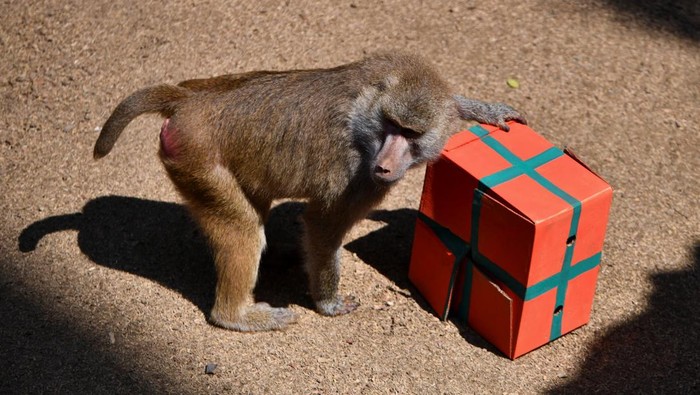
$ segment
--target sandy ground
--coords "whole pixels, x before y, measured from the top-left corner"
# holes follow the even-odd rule
[[[642,392],[687,393],[700,391],[700,290],[700,147],[700,7],[695,0],[618,0],[560,1],[524,0],[275,2],[159,1],[5,1],[0,1],[0,387],[0,393],[251,393],[255,394],[370,393],[637,393]],[[121,97],[145,85],[247,70],[325,67],[347,62],[379,49],[405,49],[429,57],[452,84],[469,97],[508,102],[526,113],[533,127],[559,146],[569,145],[616,189],[592,319],[587,326],[512,362],[467,328],[438,320],[406,279],[412,231],[424,171],[412,171],[377,211],[351,231],[344,244],[342,291],[356,295],[363,305],[352,315],[331,319],[313,313],[297,252],[291,251],[266,255],[256,293],[260,299],[299,312],[300,322],[285,332],[243,335],[207,325],[214,278],[208,251],[156,158],[159,118],[147,115],[131,124],[109,158],[94,163],[91,153],[97,130]],[[271,241],[283,244],[297,239],[299,204],[285,203],[275,209],[267,230]],[[520,89],[508,88],[507,78],[519,79]],[[208,363],[218,365],[213,375],[204,374]]]

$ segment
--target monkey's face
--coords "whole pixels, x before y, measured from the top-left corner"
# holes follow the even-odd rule
[[[371,167],[371,175],[374,181],[380,184],[390,184],[395,182],[402,178],[407,170],[416,163],[415,156],[414,147],[420,134],[408,128],[403,128],[390,119],[384,119],[382,123],[383,129],[383,139],[381,147],[375,157]]]
[[[454,130],[454,121],[457,115],[454,101],[445,85],[437,76],[422,73],[418,75],[391,75],[378,84],[366,87],[353,103],[350,115],[350,126],[356,143],[364,154],[370,178],[378,185],[390,185],[401,179],[409,168],[437,158],[448,137]]]
[[[379,184],[391,184],[401,179],[409,168],[437,158],[452,130],[450,120],[454,118],[451,109],[454,107],[447,98],[440,100],[433,96],[414,95],[410,100],[404,100],[399,103],[391,101],[383,105],[382,112],[382,130],[380,134],[380,147],[375,156],[371,168],[371,177]]]
[[[448,127],[440,125],[426,130],[417,130],[402,126],[390,118],[384,118],[381,145],[370,168],[372,179],[379,184],[391,184],[402,178],[408,169],[434,159],[438,156],[441,150],[450,134]]]

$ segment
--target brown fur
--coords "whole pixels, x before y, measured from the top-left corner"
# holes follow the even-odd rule
[[[124,127],[140,113],[157,112],[168,119],[162,128],[160,157],[170,177],[210,241],[213,250],[217,274],[216,296],[210,319],[214,324],[234,330],[249,331],[281,329],[296,319],[289,310],[253,302],[253,293],[260,256],[265,246],[263,227],[273,200],[283,198],[299,198],[309,200],[304,216],[305,232],[303,240],[311,294],[320,313],[330,315],[346,314],[358,306],[353,299],[337,295],[339,268],[338,252],[346,232],[386,195],[389,189],[409,168],[436,158],[459,117],[505,126],[506,119],[524,120],[514,109],[502,104],[489,104],[453,95],[446,83],[425,61],[413,55],[381,54],[336,68],[282,72],[254,72],[185,81],[176,86],[162,85],[137,91],[122,102],[107,121],[95,145],[94,157],[99,159],[110,151]]]

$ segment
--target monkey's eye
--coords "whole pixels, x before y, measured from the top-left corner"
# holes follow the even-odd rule
[[[388,133],[394,133],[399,134],[406,138],[410,140],[414,140],[419,138],[422,134],[412,129],[403,127],[396,122],[390,119],[386,119],[385,128]]]
[[[400,134],[406,138],[410,140],[414,140],[419,138],[422,134],[412,129],[408,128],[400,128]]]

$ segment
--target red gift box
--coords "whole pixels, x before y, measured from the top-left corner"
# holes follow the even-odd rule
[[[524,124],[510,123],[509,133],[488,125],[477,125],[452,137],[436,162],[428,166],[415,233],[409,275],[410,279],[443,320],[450,310],[512,359],[543,345],[589,321],[612,194],[611,187],[568,151],[561,151]]]

